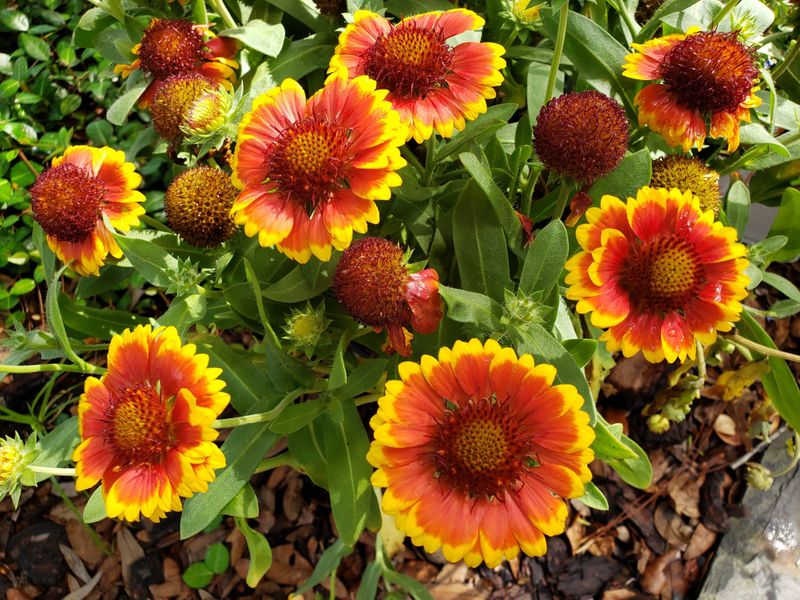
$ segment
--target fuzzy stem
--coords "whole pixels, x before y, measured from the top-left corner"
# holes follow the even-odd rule
[[[425,164],[422,185],[426,187],[430,186],[435,168],[435,133],[432,133],[431,137],[426,140],[425,145],[426,149]]]
[[[698,375],[701,380],[705,381],[707,374],[705,354],[705,349],[698,339],[696,342],[697,365]]]
[[[209,0],[209,3],[213,9],[220,17],[225,24],[227,28],[235,28],[238,26],[225,5],[223,0]]]
[[[58,476],[74,477],[76,476],[76,472],[75,468],[65,468],[49,467],[33,465],[29,465],[27,469],[36,473]]]
[[[106,369],[84,361],[82,365],[75,365],[56,363],[50,363],[35,365],[4,365],[0,364],[0,373],[22,374],[27,373],[54,372],[69,372],[89,374],[97,374],[101,375],[106,373]]]
[[[553,58],[548,76],[544,99],[544,105],[552,98],[565,42],[568,19],[569,7],[569,3],[565,2],[561,8],[559,14],[559,22]]]
[[[710,29],[713,30],[717,28],[717,27],[732,9],[738,4],[740,0],[728,0],[722,8],[714,17],[712,21]]]
[[[725,337],[730,340],[736,343],[756,351],[767,356],[775,357],[794,362],[800,362],[800,355],[790,353],[771,348],[748,339],[738,334],[733,334]]]
[[[270,421],[278,417],[284,409],[296,399],[304,394],[308,393],[311,391],[298,388],[289,393],[273,408],[265,412],[216,420],[210,426],[215,429],[232,428],[238,426],[266,422]]]

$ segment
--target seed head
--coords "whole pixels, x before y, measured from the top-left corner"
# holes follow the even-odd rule
[[[690,191],[699,198],[701,209],[705,211],[712,210],[717,217],[719,213],[720,205],[719,173],[708,168],[702,160],[679,155],[670,155],[653,161],[653,170],[650,186],[669,189],[676,188],[683,192]]]
[[[166,140],[173,141],[181,136],[183,127],[187,127],[187,119],[196,103],[201,100],[204,96],[215,89],[217,85],[201,75],[194,73],[188,73],[170,77],[160,84],[155,95],[151,109],[153,124],[157,132]]]
[[[227,173],[221,169],[209,167],[199,167],[182,172],[170,185],[165,195],[165,207],[169,226],[187,241],[195,246],[210,248],[220,245],[235,233],[235,226],[230,213],[237,191]]]
[[[139,53],[142,69],[158,79],[164,79],[173,75],[182,74],[192,71],[202,59],[204,46],[203,38],[190,21],[182,19],[164,19],[154,18],[145,29],[140,45]]]

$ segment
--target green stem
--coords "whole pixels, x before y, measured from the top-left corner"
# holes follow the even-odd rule
[[[298,461],[287,451],[275,456],[263,459],[257,467],[254,473],[259,473],[274,469],[280,466],[288,465],[294,468],[298,467],[299,465]]]
[[[154,218],[150,216],[145,214],[146,215],[140,215],[139,218],[143,223],[151,228],[156,230],[171,233],[175,233],[170,228],[161,222]]]
[[[569,7],[569,3],[565,2],[561,8],[559,14],[559,22],[553,58],[548,76],[545,93],[544,102],[545,104],[552,98],[565,42],[568,19]]]
[[[795,41],[794,45],[787,55],[784,58],[783,62],[772,72],[773,81],[782,75],[791,65],[800,53],[800,41]]]
[[[770,148],[765,144],[760,144],[751,147],[740,156],[740,158],[733,163],[721,169],[720,174],[725,175],[740,169],[750,161],[768,152]],[[783,135],[783,139],[777,140],[785,146],[792,143],[800,139],[800,131],[796,131],[789,134]]]
[[[373,394],[368,394],[360,396],[355,398],[355,402],[356,406],[360,406],[374,402],[376,402],[385,395],[382,393],[375,393]]]
[[[410,165],[416,169],[421,179],[425,177],[425,168],[420,162],[407,145],[403,145],[400,149],[402,155]]]
[[[235,28],[238,26],[225,5],[223,0],[209,0],[209,3],[213,9],[220,17],[225,24],[227,28]]]
[[[298,388],[287,394],[273,409],[260,413],[216,420],[210,426],[215,429],[232,428],[238,426],[266,422],[270,421],[278,417],[284,409],[296,399],[301,396],[312,391],[300,388]]]
[[[771,473],[773,478],[774,478],[786,475],[794,469],[800,460],[800,435],[796,431],[794,434],[794,452],[790,463],[784,468],[779,471]]]
[[[641,28],[635,21],[628,12],[624,0],[620,0],[619,5],[620,6],[616,7],[618,13],[626,24],[631,34],[632,38],[635,38]]]
[[[701,380],[705,381],[707,374],[706,362],[705,355],[705,349],[698,339],[696,342],[696,347],[698,376],[699,376]]]
[[[728,0],[722,8],[715,16],[712,21],[710,29],[716,29],[717,27],[732,9],[738,4],[740,0]]]
[[[517,37],[518,33],[518,29],[516,25],[512,25],[512,30],[510,34],[502,44],[504,48],[508,49]]]
[[[33,465],[29,465],[27,469],[33,472],[43,474],[55,476],[61,476],[74,477],[76,476],[76,472],[75,468],[65,468],[49,467]]]
[[[733,334],[725,337],[731,341],[756,351],[767,356],[775,357],[794,362],[800,362],[800,355],[790,353],[771,348],[748,339],[738,334]]]
[[[530,216],[532,204],[532,198],[535,190],[535,186],[537,182],[542,169],[541,165],[531,164],[528,178],[522,190],[521,207],[521,212],[526,216]]]
[[[425,187],[430,186],[435,168],[435,156],[436,152],[435,139],[435,133],[432,133],[431,137],[426,140],[425,145],[426,149],[425,166],[422,184]]]
[[[559,196],[556,202],[555,209],[553,215],[553,220],[561,219],[568,203],[571,189],[571,186],[566,181],[562,181],[559,192]]]
[[[105,374],[107,369],[82,361],[83,365],[75,365],[55,363],[51,363],[35,365],[4,365],[0,364],[0,373],[9,373],[18,374],[48,372],[68,372],[90,374]]]

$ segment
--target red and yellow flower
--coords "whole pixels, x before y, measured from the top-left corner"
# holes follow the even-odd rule
[[[409,356],[412,350],[410,344],[413,336],[407,327],[412,327],[417,333],[430,334],[437,330],[443,314],[440,294],[438,273],[432,268],[411,272],[400,246],[386,239],[367,237],[357,241],[343,253],[337,265],[332,284],[338,299],[347,312],[360,322],[374,328],[378,333],[385,327],[388,331],[387,351]]]
[[[100,481],[108,517],[134,521],[141,516],[158,522],[168,511],[181,511],[181,499],[206,491],[209,483],[215,479],[215,470],[225,466],[225,457],[213,441],[218,435],[211,425],[229,402],[229,395],[221,391],[226,383],[218,378],[222,370],[208,367],[208,356],[196,353],[194,344],[183,345],[174,327],[138,326],[134,331],[126,330],[112,339],[108,355],[108,371],[101,379],[87,378],[78,409],[80,444],[73,453],[77,473],[76,490],[86,490]]]
[[[42,173],[30,190],[33,215],[47,235],[47,242],[57,257],[81,275],[97,275],[109,253],[116,258],[122,257],[122,252],[105,222],[104,218],[117,230],[126,231],[139,224],[139,216],[146,213],[141,204],[146,198],[136,190],[142,179],[134,170],[134,164],[125,161],[124,152],[105,147],[71,146],[61,156],[54,159],[51,168]]]
[[[400,185],[402,178],[395,172],[406,164],[398,149],[406,140],[406,129],[386,98],[387,91],[375,90],[375,82],[363,76],[349,81],[340,75],[328,78],[324,88],[307,100],[304,91],[297,82],[287,79],[278,87],[259,96],[241,123],[233,163],[233,182],[242,189],[232,209],[236,224],[243,225],[246,236],[257,236],[261,246],[273,246],[294,260],[305,264],[313,255],[324,261],[329,259],[333,248],[343,250],[349,246],[354,232],[365,233],[368,223],[378,223],[379,215],[375,200],[388,200],[391,196],[390,188]]]
[[[464,130],[466,120],[472,120],[487,110],[486,99],[495,98],[495,87],[502,83],[503,77],[500,71],[507,64],[501,57],[506,49],[495,43],[465,42],[452,47],[446,41],[452,37],[483,26],[485,20],[466,8],[444,11],[434,11],[405,18],[397,25],[370,11],[360,10],[355,13],[354,20],[341,35],[328,72],[344,71],[352,78],[365,74],[376,81],[378,89],[388,90],[387,97],[409,128],[408,137],[420,142],[431,137],[434,130],[444,137],[450,137],[455,130]]]
[[[154,18],[146,27],[141,41],[130,50],[138,57],[130,64],[119,64],[114,67],[114,72],[121,74],[125,78],[140,68],[154,79],[139,99],[140,107],[149,107],[160,84],[170,76],[196,73],[222,85],[229,91],[236,79],[235,69],[240,65],[234,60],[237,50],[236,42],[230,38],[217,37],[205,26],[195,25],[186,19],[166,19]]]
[[[517,356],[511,348],[502,348],[495,340],[473,340],[439,350],[438,359],[425,354],[419,363],[403,362],[397,367],[401,380],[389,381],[371,423],[375,439],[366,458],[377,470],[371,479],[374,485],[386,488],[382,503],[384,512],[394,516],[398,528],[429,553],[441,548],[446,559],[476,566],[484,561],[489,568],[516,557],[520,550],[533,557],[546,552],[545,536],[563,533],[568,509],[563,499],[580,497],[592,476],[587,465],[595,458],[589,446],[595,440],[588,414],[581,410],[584,401],[572,385],[553,385],[557,369],[547,364],[536,365],[530,355]]]
[[[578,313],[590,313],[593,326],[608,329],[600,338],[611,352],[621,350],[626,357],[641,351],[650,362],[684,360],[695,357],[696,343],[709,344],[715,342],[718,331],[729,331],[742,310],[741,300],[747,296],[748,277],[743,273],[748,264],[746,247],[736,241],[736,230],[714,221],[714,211],[701,211],[698,198],[690,192],[645,187],[626,203],[608,194],[601,199],[601,206],[589,209],[586,214],[588,223],[578,227],[576,234],[582,250],[567,262],[567,298],[577,301]]]
[[[685,34],[673,34],[651,40],[643,44],[631,44],[637,52],[627,55],[623,74],[630,78],[649,81],[660,80],[664,83],[649,84],[636,95],[635,102],[639,111],[639,125],[646,125],[663,136],[670,146],[681,146],[686,153],[693,147],[702,148],[706,135],[727,140],[729,153],[735,151],[739,145],[740,121],[750,122],[750,109],[761,105],[761,100],[756,95],[758,70],[751,50],[737,40],[737,32],[702,32],[693,27]],[[705,126],[708,118],[710,127]]]

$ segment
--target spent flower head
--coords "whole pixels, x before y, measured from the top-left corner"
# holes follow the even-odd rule
[[[719,216],[720,203],[719,173],[707,167],[703,161],[697,158],[678,155],[670,155],[655,160],[652,165],[651,187],[656,187],[668,189],[676,188],[683,192],[690,191],[699,199],[701,211],[713,210],[715,216]]]

